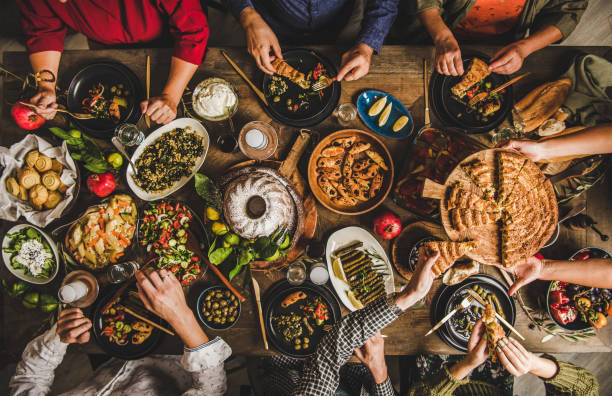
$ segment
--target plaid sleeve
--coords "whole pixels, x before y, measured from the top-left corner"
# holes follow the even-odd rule
[[[300,381],[292,395],[313,396],[332,394],[336,391],[340,380],[339,370],[347,362],[352,355],[354,349],[360,347],[378,331],[384,328],[399,317],[401,311],[394,303],[394,297],[382,297],[365,308],[354,312],[344,318],[331,329],[318,346],[316,354],[306,362]]]
[[[379,384],[374,384],[372,392],[372,396],[395,396],[396,394],[395,390],[393,386],[389,377],[387,377],[387,379],[383,382]]]

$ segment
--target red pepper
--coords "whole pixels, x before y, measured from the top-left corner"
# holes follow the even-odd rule
[[[173,226],[174,224],[174,228],[176,229],[180,228],[180,222],[177,220],[175,220]]]

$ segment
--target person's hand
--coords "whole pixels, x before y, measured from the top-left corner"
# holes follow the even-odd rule
[[[467,345],[468,353],[464,359],[468,365],[475,369],[486,361],[488,357],[487,343],[485,326],[482,317],[475,323]]]
[[[419,250],[419,259],[416,266],[416,269],[410,281],[403,292],[410,294],[414,294],[418,300],[426,296],[432,286],[435,276],[432,270],[433,266],[440,256],[440,252],[430,252],[426,247],[421,247]]]
[[[141,101],[141,109],[143,114],[145,114],[151,118],[151,120],[159,124],[167,124],[176,118],[178,103],[166,94],[161,94],[160,96],[152,97],[148,100]]]
[[[538,142],[533,140],[527,139],[513,139],[499,145],[502,149],[513,150],[517,151],[521,153],[531,160],[535,162],[542,160],[544,158],[544,154],[542,149]]]
[[[337,76],[337,80],[340,81],[344,80],[349,81],[356,80],[366,75],[369,71],[372,56],[374,49],[363,43],[357,43],[349,50],[342,55],[342,61],[340,69]]]
[[[145,307],[149,310],[162,318],[172,325],[180,320],[183,316],[192,314],[186,303],[185,296],[178,280],[171,272],[163,269],[145,274],[142,270],[136,273],[137,286],[139,295]]]
[[[508,45],[500,50],[491,59],[491,63],[489,66],[490,71],[500,74],[511,74],[519,70],[522,66],[524,59],[529,55],[523,45],[521,41],[519,41]]]
[[[92,322],[83,315],[82,311],[78,308],[72,308],[61,311],[58,317],[56,334],[60,336],[60,341],[67,344],[78,343],[82,344],[87,343],[90,339],[90,335],[89,330],[92,326]]]
[[[436,51],[435,55],[436,69],[438,73],[448,75],[458,76],[463,74],[464,72],[462,57],[458,43],[451,31],[449,30],[434,40]]]
[[[516,276],[516,280],[509,289],[508,293],[511,296],[522,287],[539,278],[544,266],[544,261],[537,257],[533,256],[527,259],[522,263],[513,267],[506,270],[512,273]]]
[[[39,87],[38,91],[28,102],[37,106],[36,112],[42,117],[47,120],[51,120],[55,117],[58,106],[56,102],[56,95],[54,87],[43,87],[42,84]]]
[[[379,331],[375,335],[368,339],[364,345],[360,348],[355,348],[354,351],[355,356],[369,369],[375,382],[379,384],[385,381],[388,377],[387,369],[384,352],[384,338]]]
[[[240,20],[246,34],[246,39],[248,52],[254,59],[258,67],[264,72],[271,75],[277,72],[271,62],[275,57],[282,59],[282,51],[277,37],[273,31],[269,26],[253,8],[247,8],[241,13]],[[269,55],[272,50],[274,56]]]
[[[537,357],[527,350],[519,343],[511,337],[502,339],[498,342],[497,353],[501,363],[506,370],[516,377],[526,374],[535,369],[537,364]]]

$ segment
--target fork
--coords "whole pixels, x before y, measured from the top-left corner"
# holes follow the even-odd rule
[[[474,300],[475,299],[471,295],[467,295],[461,302],[457,307],[450,312],[441,320],[427,333],[424,335],[426,336],[430,335],[432,333],[436,330],[451,318],[455,314],[462,309],[468,308]]]
[[[317,92],[322,90],[328,87],[332,84],[337,81],[337,77],[330,78],[323,76],[320,77],[318,81],[311,86],[312,91]]]

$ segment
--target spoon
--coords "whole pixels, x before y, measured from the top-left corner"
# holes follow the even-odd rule
[[[116,137],[112,137],[111,141],[115,147],[128,161],[133,170],[135,175],[137,175],[138,171],[131,159],[128,155],[123,146],[118,140]]]
[[[489,92],[482,92],[476,95],[471,99],[470,99],[468,103],[470,107],[474,107],[478,103],[486,99],[490,96],[502,90],[511,85],[530,74],[530,72],[527,72],[514,78],[510,80],[498,87]]]

